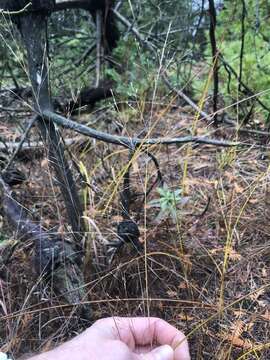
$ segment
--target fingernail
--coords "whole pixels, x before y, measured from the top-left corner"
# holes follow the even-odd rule
[[[174,352],[172,348],[168,345],[165,345],[161,346],[152,351],[153,357],[154,360],[173,360],[174,358]]]

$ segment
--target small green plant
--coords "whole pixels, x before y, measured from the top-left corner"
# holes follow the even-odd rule
[[[224,149],[217,153],[216,157],[219,170],[223,170],[228,167],[233,165],[234,162],[236,158],[235,150],[233,149],[228,149],[230,150],[225,149],[224,151]]]
[[[160,208],[160,211],[156,219],[156,222],[160,222],[160,221],[170,217],[175,222],[177,221],[178,213],[178,206],[186,204],[189,198],[187,197],[181,197],[182,189],[172,190],[171,190],[165,185],[164,187],[160,187],[156,190],[160,196],[158,199],[155,199],[149,202],[150,207],[155,207]]]
[[[155,63],[152,59],[151,55],[146,51],[142,51],[139,42],[135,41],[132,36],[119,41],[117,47],[113,52],[116,62],[122,63],[122,68],[121,73],[114,68],[107,68],[105,71],[106,76],[111,79],[116,83],[116,92],[123,98],[133,98],[144,99],[154,86],[157,71]]]

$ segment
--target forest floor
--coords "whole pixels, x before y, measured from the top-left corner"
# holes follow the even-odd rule
[[[207,145],[184,144],[180,146],[155,145],[149,149],[158,161],[164,182],[170,191],[181,189],[181,200],[177,204],[177,218],[169,211],[161,216],[159,208],[153,206],[153,201],[161,198],[155,187],[146,199],[138,195],[131,207],[132,217],[138,220],[144,251],[140,254],[130,245],[124,246],[114,257],[110,264],[102,268],[99,252],[102,247],[102,239],[112,240],[121,214],[119,195],[123,170],[127,164],[129,155],[126,149],[92,140],[83,142],[77,134],[74,144],[69,146],[67,153],[79,186],[89,233],[85,241],[88,251],[84,269],[88,302],[92,308],[92,321],[107,316],[160,316],[184,332],[188,338],[193,359],[270,359],[270,353],[270,236],[269,227],[270,211],[269,162],[270,153],[265,145],[270,139],[247,134],[241,135],[231,129],[223,127],[216,128],[202,121],[197,121],[189,106],[181,107],[175,102],[168,104],[132,104],[118,112],[113,108],[107,107],[82,116],[81,121],[101,130],[122,135],[138,134],[146,121],[151,129],[151,137],[184,135],[193,133],[199,135],[209,134],[214,138],[245,141],[251,146],[224,148]],[[69,306],[48,288],[42,291],[37,285],[36,275],[32,265],[33,245],[31,241],[19,243],[0,276],[0,348],[4,351],[11,351],[15,358],[24,353],[46,350],[76,334],[89,325],[89,321],[83,319],[76,314],[76,306]],[[63,233],[67,231],[64,207],[44,150],[40,150],[16,160],[16,164],[27,176],[27,180],[13,189],[21,203],[30,210],[33,217],[47,228],[58,226]],[[145,152],[132,158],[131,185],[132,193],[143,194],[156,178],[156,169]],[[20,137],[19,123],[27,119],[24,113],[16,113],[16,117],[1,112],[1,138],[10,141],[18,141]],[[16,241],[16,234],[2,218],[0,226],[0,240],[4,248],[11,247]],[[87,174],[90,187],[82,187],[74,162]],[[74,138],[74,134],[65,130],[65,139]],[[36,130],[31,130],[31,139],[38,139]]]

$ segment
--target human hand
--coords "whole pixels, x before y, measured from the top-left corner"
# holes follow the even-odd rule
[[[69,358],[76,360],[190,360],[187,340],[185,338],[184,334],[163,320],[156,318],[130,318],[114,317],[99,320],[81,334],[53,350],[34,357],[28,360],[65,360]]]

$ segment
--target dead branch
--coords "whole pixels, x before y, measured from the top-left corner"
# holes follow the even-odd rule
[[[25,143],[26,138],[22,144],[22,141],[18,142],[8,142],[0,143],[0,152],[3,152],[7,154],[11,153],[13,151],[14,153],[11,157],[6,166],[6,168],[8,168],[13,162],[16,158],[22,156],[27,155],[27,157],[30,157],[31,153],[35,153],[46,149],[46,145],[41,141],[33,141]],[[77,144],[81,147],[85,142],[85,141],[82,137],[78,136],[73,138],[65,139],[65,146],[69,146]],[[10,165],[9,164],[10,161]]]
[[[205,112],[191,99],[182,91],[180,89],[176,89],[170,82],[167,77],[166,73],[165,72],[162,74],[162,78],[164,82],[170,90],[176,93],[180,98],[184,99],[186,103],[190,105],[196,112],[202,116],[201,120],[206,120],[210,122],[214,121],[213,120],[213,116],[211,115],[209,115]]]
[[[234,69],[225,59],[221,53],[219,53],[219,58],[224,65],[225,66],[229,69],[234,76],[242,87],[246,92],[249,96],[253,96],[255,97],[257,102],[266,110],[269,112],[270,112],[270,108],[263,103],[256,95],[243,81],[238,75],[236,71]]]
[[[6,166],[5,167],[5,171],[9,169],[11,166],[16,157],[21,150],[26,139],[30,131],[30,130],[34,124],[38,119],[38,116],[34,116],[30,121],[19,143],[17,147],[15,147],[15,150],[9,160]]]
[[[242,0],[242,5],[241,24],[241,47],[240,52],[239,71],[239,78],[238,91],[241,92],[241,85],[243,70],[243,66],[245,42],[246,33],[245,26],[245,20],[247,13],[246,7],[245,0]]]
[[[101,100],[112,97],[113,92],[112,91],[113,81],[109,81],[105,82],[105,81],[100,84],[100,87],[95,88],[83,88],[79,93],[75,100],[72,100],[68,101],[64,107],[65,108],[72,114],[72,113],[76,112],[76,110],[84,106],[92,107],[96,104],[95,103]],[[94,70],[95,66],[93,66]]]
[[[32,91],[34,95],[35,105],[37,113],[45,109],[51,109],[52,107],[49,91],[49,84],[47,64],[47,47],[46,28],[47,24],[45,15],[41,13],[30,13],[20,17],[20,29],[27,51],[28,59],[29,75],[32,85]],[[81,240],[81,234],[83,231],[83,222],[81,221],[82,211],[76,186],[73,176],[68,163],[65,157],[63,145],[59,133],[53,124],[43,118],[39,117],[37,121],[37,125],[41,133],[43,140],[48,145],[50,163],[53,167],[63,196],[69,220],[73,230],[74,236],[78,242]]]
[[[44,110],[42,116],[46,119],[52,121],[57,124],[89,137],[109,143],[119,145],[131,149],[133,149],[139,146],[146,146],[158,144],[168,145],[179,144],[192,143],[212,145],[226,147],[238,146],[242,144],[238,142],[231,142],[220,140],[213,139],[209,139],[206,137],[190,136],[170,138],[146,138],[142,139],[138,138],[131,138],[123,136],[112,135],[104,132],[98,131],[85,125],[79,123],[75,121],[68,119],[49,110]]]
[[[156,51],[156,47],[141,35],[139,31],[130,23],[128,19],[127,19],[116,10],[116,8],[115,7],[112,11],[120,22],[124,25],[131,31],[132,31],[136,38],[145,46],[150,50],[152,51]]]
[[[217,125],[217,120],[218,100],[219,83],[218,64],[218,51],[216,41],[216,36],[215,32],[216,28],[216,11],[215,4],[214,0],[209,0],[209,5],[210,23],[209,34],[211,45],[212,52],[213,74],[213,108],[214,120],[214,124]]]
[[[75,61],[74,65],[77,67],[82,63],[84,62],[87,57],[91,54],[96,47],[96,44],[94,43],[92,44],[90,44],[92,45],[88,47],[79,59]]]
[[[24,14],[28,14],[32,12],[38,12],[46,10],[51,12],[64,10],[71,9],[83,9],[93,11],[104,8],[106,0],[97,1],[95,0],[51,0],[33,1],[23,0],[25,1],[11,0],[0,0],[0,13],[4,15],[11,16],[15,16]]]
[[[101,10],[97,10],[96,13],[96,79],[95,86],[96,88],[99,87],[100,81],[101,61],[101,49],[102,29],[102,12]]]

